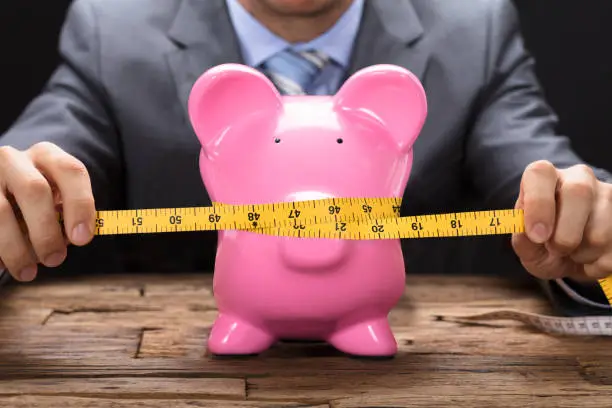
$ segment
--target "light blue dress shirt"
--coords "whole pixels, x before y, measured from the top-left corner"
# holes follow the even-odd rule
[[[330,56],[334,63],[325,68],[314,84],[314,94],[335,94],[343,79],[350,62],[353,46],[361,21],[364,0],[355,0],[334,26],[320,36],[308,42],[291,44],[270,31],[257,20],[236,0],[226,0],[231,21],[236,32],[245,64],[257,68],[269,57],[287,48],[291,48],[297,51],[315,49]]]

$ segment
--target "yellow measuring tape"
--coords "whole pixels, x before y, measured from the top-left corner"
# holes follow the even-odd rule
[[[328,238],[362,240],[504,234],[523,232],[523,216],[521,210],[500,210],[400,217],[401,198],[336,198],[252,205],[231,205],[215,203],[209,207],[168,208],[108,211],[98,211],[96,223],[96,235],[107,235],[216,230],[246,230],[271,235],[310,238]]]
[[[509,209],[408,216],[400,216],[401,198],[327,198],[322,199],[247,205],[233,205],[218,203],[205,207],[165,208],[97,211],[95,235],[110,235],[222,230],[243,230],[269,235],[304,238],[348,239],[355,240],[455,237],[509,234],[524,232],[523,210]],[[599,280],[608,299],[612,305],[612,278]]]

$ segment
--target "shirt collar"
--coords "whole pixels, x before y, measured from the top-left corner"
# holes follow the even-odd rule
[[[354,0],[352,4],[331,29],[309,42],[303,43],[291,44],[271,32],[242,7],[238,0],[226,0],[231,21],[239,41],[245,63],[254,68],[276,53],[290,47],[298,50],[315,49],[328,55],[345,69],[348,65],[354,41],[358,31],[362,14],[364,0]]]

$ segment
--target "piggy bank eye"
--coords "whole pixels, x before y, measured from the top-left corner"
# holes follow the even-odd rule
[[[274,142],[276,143],[280,143],[281,140],[279,138],[275,138]]]
[[[342,138],[338,138],[337,141],[338,144],[342,144],[343,143],[343,139]]]

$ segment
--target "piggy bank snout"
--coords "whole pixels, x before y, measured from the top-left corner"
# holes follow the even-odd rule
[[[350,252],[350,243],[346,240],[321,238],[321,239],[282,237],[280,239],[280,252],[281,258],[284,264],[293,270],[307,270],[315,272],[334,271],[338,265],[344,262]]]
[[[307,270],[315,272],[332,270],[346,259],[350,252],[350,242],[346,240],[334,239],[313,239],[286,237],[281,237],[280,246],[280,254],[283,261],[290,268],[296,270]],[[290,202],[295,201],[315,200],[333,198],[338,197],[331,192],[315,191],[301,191],[291,193],[286,196],[286,201]]]

